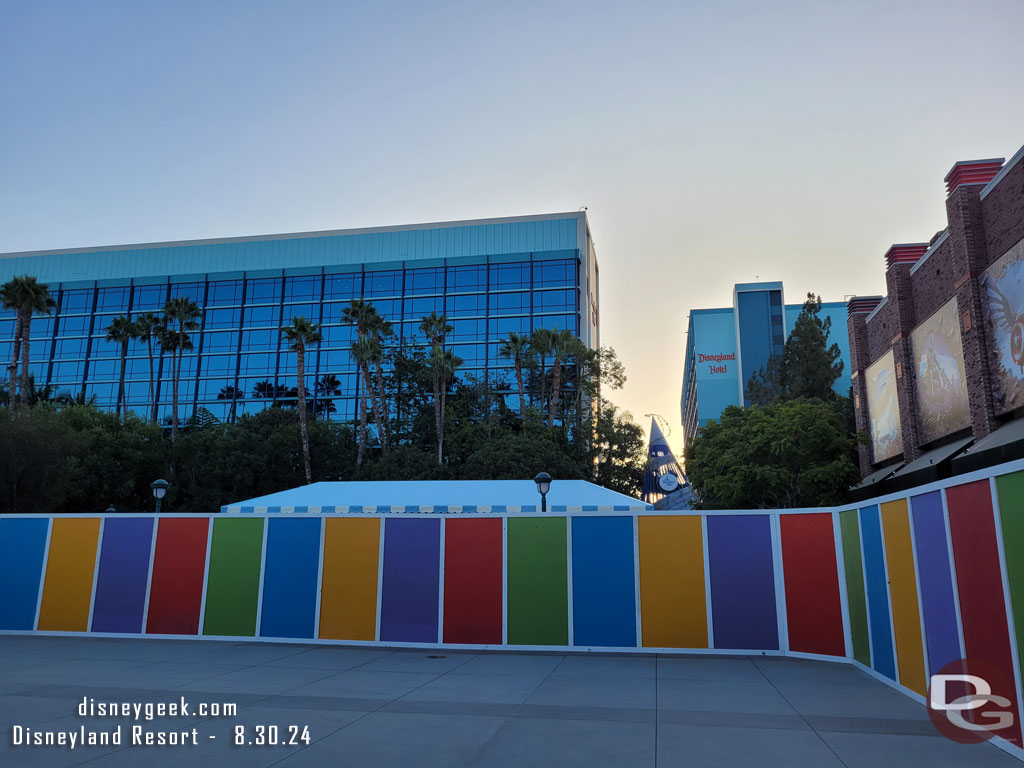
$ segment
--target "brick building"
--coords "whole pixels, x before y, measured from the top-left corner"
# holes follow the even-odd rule
[[[864,493],[887,492],[1024,455],[1024,391],[1024,147],[1009,162],[999,159],[957,162],[945,177],[947,227],[928,242],[893,245],[885,255],[886,296],[852,298],[847,305],[854,401],[858,429],[870,433],[870,444],[860,446],[860,466],[864,482],[857,488]]]

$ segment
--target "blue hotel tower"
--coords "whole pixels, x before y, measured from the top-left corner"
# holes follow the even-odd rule
[[[512,331],[523,333],[539,328],[569,329],[591,348],[598,347],[598,267],[586,212],[374,228],[0,254],[0,284],[16,275],[31,274],[48,285],[58,308],[50,317],[37,316],[32,324],[30,369],[37,387],[48,384],[56,391],[95,396],[98,406],[113,410],[118,400],[119,345],[105,341],[106,328],[116,315],[159,312],[169,298],[187,295],[203,309],[201,329],[193,334],[194,349],[183,359],[179,416],[184,420],[200,409],[220,420],[269,407],[268,384],[283,392],[296,386],[295,357],[281,341],[280,328],[298,314],[322,325],[323,342],[307,354],[307,391],[332,401],[331,418],[348,421],[355,416],[360,383],[349,349],[355,331],[342,323],[342,312],[352,299],[364,298],[395,326],[397,344],[426,344],[418,330],[420,318],[433,312],[446,315],[454,328],[445,341],[464,362],[461,373],[511,378],[511,363],[498,355],[499,344]],[[126,406],[144,416],[149,396],[149,364],[145,344],[131,343],[126,380]],[[160,420],[170,418],[170,358],[156,361]],[[14,313],[0,313],[0,363],[12,359]],[[330,393],[316,392],[315,381],[334,375],[339,383]],[[511,408],[519,405],[515,396],[507,398]]]
[[[786,340],[802,310],[803,303],[785,305],[782,282],[759,282],[734,285],[732,307],[690,310],[687,333],[681,401],[682,421],[686,445],[710,419],[717,419],[728,405],[746,405],[745,388],[751,376],[766,364],[770,357],[781,355]],[[839,344],[844,370],[832,388],[840,395],[848,395],[851,383],[849,340],[847,332],[847,308],[845,302],[822,302],[819,318],[832,318],[828,344]]]

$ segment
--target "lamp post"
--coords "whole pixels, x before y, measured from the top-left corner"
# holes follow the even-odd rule
[[[537,489],[541,496],[541,512],[547,512],[546,500],[546,496],[549,491],[552,480],[551,476],[545,472],[540,472],[535,476],[534,481],[537,485]]]
[[[162,500],[166,494],[169,484],[166,480],[158,479],[151,484],[153,495],[156,499],[156,513],[160,514],[161,504]]]

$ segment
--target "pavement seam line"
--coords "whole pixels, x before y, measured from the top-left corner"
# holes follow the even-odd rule
[[[750,661],[769,684],[800,718],[822,743],[836,758],[844,767],[849,768],[848,764],[841,758],[835,750],[807,720],[803,713],[798,710],[775,684],[765,673],[763,669],[759,666],[755,657],[747,657]]]

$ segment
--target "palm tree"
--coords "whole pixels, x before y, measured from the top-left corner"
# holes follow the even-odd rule
[[[21,356],[20,385],[22,401],[27,401],[29,389],[29,343],[32,317],[36,314],[49,315],[56,304],[50,296],[48,285],[39,283],[34,276],[24,275],[14,277],[0,288],[0,301],[6,309],[16,309],[16,323],[15,356],[10,369],[10,402],[14,404],[14,385],[17,379],[17,355],[20,350]],[[20,330],[20,343],[17,337]]]
[[[296,354],[297,390],[297,400],[303,455],[305,477],[307,485],[312,482],[306,409],[305,374],[305,353],[307,346],[314,345],[321,341],[322,337],[318,326],[304,317],[292,317],[290,325],[284,326],[281,330],[290,347]]]
[[[8,367],[9,377],[9,383],[7,389],[7,402],[11,409],[12,417],[16,399],[21,339],[22,314],[20,306],[20,296],[22,285],[16,278],[0,286],[0,305],[6,310],[15,310],[16,314],[14,332],[12,360]]]
[[[572,352],[575,336],[567,330],[558,331],[556,327],[552,334],[552,350],[554,354],[552,389],[548,420],[548,427],[553,426],[559,402],[563,359]]]
[[[421,319],[420,329],[429,340],[431,345],[429,363],[432,379],[434,399],[435,425],[437,440],[437,456],[438,464],[443,464],[443,448],[445,405],[448,381],[462,360],[443,348],[445,335],[454,329],[448,324],[446,316],[439,316],[435,312]]]
[[[378,422],[378,429],[380,433],[382,450],[386,450],[389,443],[390,418],[388,405],[385,393],[385,385],[383,369],[384,351],[384,339],[394,335],[393,324],[374,312],[369,321],[367,328],[370,337],[375,343],[375,352],[370,361],[375,364],[376,386],[376,398],[380,405],[380,414],[375,408],[375,417]]]
[[[237,401],[243,397],[243,393],[240,389],[233,385],[228,385],[221,389],[217,396],[217,400],[230,400],[229,421],[233,422],[235,419]]]
[[[530,349],[529,339],[514,332],[510,332],[508,339],[502,343],[498,351],[499,356],[511,359],[515,367],[515,374],[518,390],[520,406],[520,417],[524,419],[526,415],[525,404],[525,393],[523,381],[523,363]]]
[[[538,328],[533,331],[530,337],[530,345],[533,351],[540,359],[540,403],[542,409],[545,401],[546,377],[546,358],[554,349],[554,332],[545,328]]]
[[[152,312],[145,312],[137,315],[135,321],[135,338],[147,345],[149,369],[149,420],[155,422],[157,418],[157,407],[155,391],[155,374],[153,341],[158,337],[161,326],[161,319]]]
[[[357,453],[357,467],[361,467],[364,458],[367,441],[367,401],[372,390],[369,373],[368,363],[376,353],[375,346],[372,339],[364,337],[354,342],[351,349],[351,355],[360,370],[362,378],[358,400],[359,408],[358,448]],[[374,410],[376,413],[376,407],[374,403]]]
[[[373,305],[361,300],[357,299],[350,302],[350,306],[345,308],[342,315],[343,322],[356,328],[357,338],[352,347],[352,355],[363,375],[363,394],[359,399],[360,407],[365,409],[365,398],[369,396],[382,448],[386,445],[385,423],[386,419],[381,410],[380,401],[384,400],[383,385],[383,376],[381,364],[383,352],[380,342],[382,337],[393,333],[391,323],[383,319]],[[374,363],[380,372],[378,380],[380,391],[374,388],[370,382],[369,363]],[[363,341],[369,342],[359,347],[360,351],[357,357],[356,348]],[[360,419],[364,419],[366,414],[361,412]],[[365,444],[361,448],[365,452]]]
[[[176,297],[166,302],[164,310],[164,317],[159,340],[161,347],[172,354],[172,441],[177,438],[179,418],[178,408],[179,402],[178,396],[184,352],[193,348],[189,332],[198,330],[201,312],[198,306],[193,300],[186,297]]]
[[[112,320],[106,329],[106,340],[120,345],[120,367],[118,395],[115,408],[115,414],[120,417],[123,406],[127,415],[127,406],[125,400],[125,382],[128,346],[137,333],[134,323],[125,315],[119,315]]]

